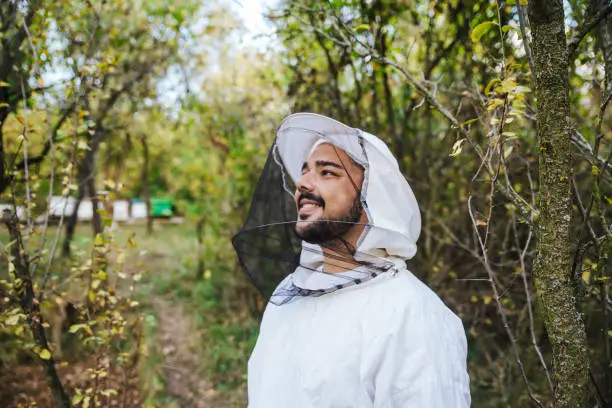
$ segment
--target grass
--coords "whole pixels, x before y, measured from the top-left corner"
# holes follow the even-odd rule
[[[140,302],[139,310],[144,316],[142,353],[139,365],[141,393],[148,406],[167,406],[172,399],[167,394],[166,386],[160,367],[163,363],[163,357],[158,340],[160,329],[153,303],[155,297],[161,297],[171,304],[178,305],[185,314],[184,318],[194,322],[195,330],[189,334],[194,342],[193,358],[208,382],[212,384],[223,407],[245,406],[246,364],[257,337],[258,319],[250,314],[231,291],[237,279],[233,269],[231,247],[217,248],[207,252],[211,257],[205,260],[208,271],[200,280],[196,275],[196,242],[194,228],[187,224],[156,223],[153,235],[147,235],[145,224],[123,225],[114,232],[114,248],[109,258],[111,262],[119,251],[125,251],[125,268],[134,268],[144,271],[144,276],[136,288],[135,297]],[[89,224],[79,224],[73,242],[73,252],[82,262],[90,256],[94,238]],[[50,250],[57,230],[57,226],[50,226],[47,232],[46,251]],[[6,246],[9,242],[8,231],[0,227],[0,241]],[[3,262],[0,266],[0,279],[7,276],[7,264]],[[63,241],[59,240],[57,265],[64,265],[59,253]],[[63,267],[54,270],[54,277],[60,279]],[[31,249],[37,250],[37,238],[32,238]],[[215,239],[210,242],[226,245],[221,239]],[[222,252],[224,256],[217,256],[217,252]],[[41,274],[44,267],[38,267]],[[128,238],[133,244],[128,245]]]

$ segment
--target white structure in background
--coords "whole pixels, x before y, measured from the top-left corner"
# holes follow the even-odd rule
[[[76,199],[73,197],[56,196],[52,196],[49,204],[49,208],[48,213],[50,217],[69,217],[73,214],[75,207],[76,203]]]
[[[4,211],[8,211],[12,213],[15,209],[18,220],[25,220],[26,216],[25,207],[21,206],[15,206],[14,208],[12,204],[0,204],[0,217]]]
[[[58,218],[62,216],[65,218],[72,216],[75,210],[77,200],[73,197],[56,196],[52,196],[49,206],[48,212],[49,216]],[[77,211],[77,219],[80,221],[89,221],[93,220],[94,212],[93,203],[91,199],[83,199],[81,202]],[[99,209],[103,208],[103,204],[98,200],[98,207]]]
[[[131,218],[136,219],[142,219],[147,218],[147,209],[146,202],[139,200],[132,200]]]
[[[92,221],[94,215],[93,202],[89,199],[83,199],[81,202],[77,211],[77,219],[80,221]],[[102,208],[99,202],[98,204],[98,208]]]
[[[123,222],[128,221],[130,217],[129,206],[129,201],[125,200],[116,200],[112,202],[113,212],[113,221],[118,222]],[[146,206],[145,209],[146,211]],[[146,218],[146,213],[145,216]]]

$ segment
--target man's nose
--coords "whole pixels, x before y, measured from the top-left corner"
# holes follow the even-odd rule
[[[307,172],[303,174],[302,173],[301,177],[297,179],[296,183],[296,187],[298,191],[311,191],[314,189],[313,180],[312,175],[311,177],[311,172]]]

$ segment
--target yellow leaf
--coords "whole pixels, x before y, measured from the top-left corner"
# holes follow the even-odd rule
[[[7,107],[11,106],[7,103],[5,102],[1,102],[3,103],[0,103],[0,108]]]
[[[587,283],[589,283],[590,279],[591,273],[590,271],[586,271],[582,273],[582,279]]]
[[[97,246],[105,245],[104,244],[104,239],[102,235],[103,234],[98,233],[95,237],[94,241],[94,245]]]
[[[12,315],[8,317],[5,322],[6,325],[14,325],[18,324],[20,315]]]
[[[465,141],[467,139],[463,138],[455,142],[452,148],[452,151],[450,155],[448,156],[453,157],[455,157],[459,155],[461,153],[462,149],[462,145]]]
[[[490,91],[494,85],[500,82],[501,82],[498,78],[494,78],[488,83],[484,91],[485,95],[488,96],[489,96]]]
[[[490,21],[486,21],[475,26],[472,30],[471,35],[471,39],[473,43],[479,42],[479,41],[483,35],[487,33],[493,26],[497,25],[497,23]]]
[[[51,354],[49,350],[47,349],[43,349],[43,350],[39,352],[39,354],[40,358],[44,360],[48,360],[51,358]]]
[[[495,88],[495,91],[500,94],[510,93],[516,89],[518,85],[516,81],[512,78],[506,78],[501,82],[499,86]]]
[[[10,85],[10,84],[4,81],[0,81],[0,87],[9,87]]]

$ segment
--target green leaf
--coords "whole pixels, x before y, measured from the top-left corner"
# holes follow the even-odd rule
[[[515,29],[515,27],[509,25],[506,25],[502,26],[502,32],[507,33],[507,32]]]
[[[493,26],[497,25],[497,23],[491,21],[488,21],[481,23],[476,26],[472,29],[471,38],[472,42],[476,43],[480,41],[481,37],[489,31]]]
[[[356,27],[356,32],[360,33],[366,31],[368,31],[370,29],[370,25],[368,24],[360,24],[360,25]]]
[[[72,334],[76,333],[79,329],[84,328],[87,326],[84,324],[74,324],[76,325],[72,325],[69,329],[69,332]]]
[[[44,360],[48,360],[51,358],[51,354],[49,350],[45,348],[46,349],[41,350],[39,353],[40,358]]]
[[[103,236],[100,233],[96,235],[94,241],[94,245],[97,246],[104,245],[105,241]]]
[[[484,91],[485,96],[489,96],[490,92],[490,91],[495,84],[500,82],[501,81],[497,78],[494,78],[488,83]]]
[[[518,85],[516,81],[515,82],[513,78],[507,78],[502,81],[500,85],[495,89],[497,93],[502,94],[510,93],[516,89]]]
[[[71,400],[72,404],[75,405],[79,404],[83,399],[83,395],[79,394],[75,395],[74,395]]]

